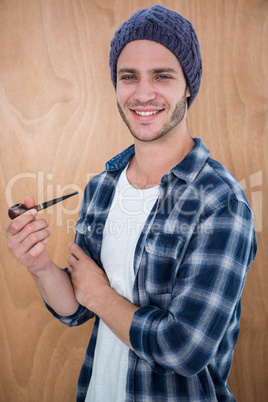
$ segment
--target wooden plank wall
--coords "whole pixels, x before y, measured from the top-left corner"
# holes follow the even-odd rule
[[[1,188],[0,263],[0,400],[7,402],[69,402],[74,401],[77,379],[92,326],[90,322],[79,328],[70,329],[57,322],[45,309],[31,278],[24,267],[20,266],[6,249],[4,234],[8,222],[7,208],[14,203],[22,202],[26,195],[33,194],[38,202],[78,189],[80,196],[48,210],[45,215],[50,221],[52,235],[49,242],[49,250],[56,263],[64,268],[69,244],[74,235],[74,225],[85,184],[91,176],[103,170],[105,161],[130,144],[132,140],[118,114],[108,66],[109,41],[120,23],[138,9],[160,3],[181,13],[193,22],[200,40],[203,57],[204,69],[201,91],[189,112],[189,126],[193,136],[201,136],[211,151],[212,156],[224,163],[242,184],[255,212],[259,246],[257,259],[249,273],[243,296],[241,331],[229,382],[238,402],[262,402],[268,399],[268,295],[267,244],[268,240],[267,201],[267,113],[268,83],[267,78],[268,54],[268,0],[147,0],[0,0],[0,184]]]

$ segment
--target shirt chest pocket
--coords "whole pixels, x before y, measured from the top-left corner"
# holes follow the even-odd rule
[[[175,283],[178,267],[185,241],[181,236],[174,234],[160,232],[158,235],[149,236],[146,242],[145,248],[146,254],[146,266],[145,283],[146,291],[151,295],[158,295],[167,300],[167,294],[171,294]]]
[[[104,224],[98,223],[96,221],[93,214],[88,214],[86,217],[79,219],[76,225],[77,236],[78,238],[82,236],[86,246],[87,246],[90,252],[92,248],[96,250],[100,248],[103,229]]]

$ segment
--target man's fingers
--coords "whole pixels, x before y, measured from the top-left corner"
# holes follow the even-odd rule
[[[36,245],[40,243],[44,243],[45,244],[47,243],[46,239],[50,236],[50,232],[46,227],[31,233],[27,236],[21,244],[21,253],[25,254],[26,253],[31,250]]]
[[[30,209],[21,215],[11,221],[10,222],[6,230],[6,238],[10,238],[9,237],[14,235],[21,231],[27,224],[34,220],[37,213],[38,212],[34,209]]]
[[[73,268],[77,261],[78,261],[77,257],[73,254],[68,254],[67,256],[68,270],[71,274],[71,271],[73,271]],[[70,266],[71,270],[70,272],[69,268]]]
[[[86,253],[85,253],[81,247],[74,243],[70,243],[69,246],[69,248],[73,256],[78,260],[79,260],[85,257],[88,257]]]
[[[27,236],[23,235],[22,239],[19,239],[23,231],[16,235],[8,238],[7,242],[7,246],[9,250],[13,252],[13,253],[18,259],[22,259],[28,252],[31,258],[33,258],[38,254],[39,250],[44,248],[47,243],[47,239],[50,235],[48,228],[44,228],[37,231],[29,233]]]

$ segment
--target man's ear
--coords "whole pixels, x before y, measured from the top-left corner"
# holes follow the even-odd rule
[[[186,91],[186,97],[190,97],[191,95],[189,86],[187,84]]]

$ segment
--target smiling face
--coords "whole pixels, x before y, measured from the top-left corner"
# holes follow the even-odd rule
[[[173,53],[161,44],[147,40],[139,40],[128,43],[122,51],[118,59],[117,66],[117,103],[120,114],[132,134],[137,140],[144,141],[154,141],[170,133],[176,133],[181,125],[186,123],[187,97],[191,95],[186,83],[182,69],[178,60]]]

